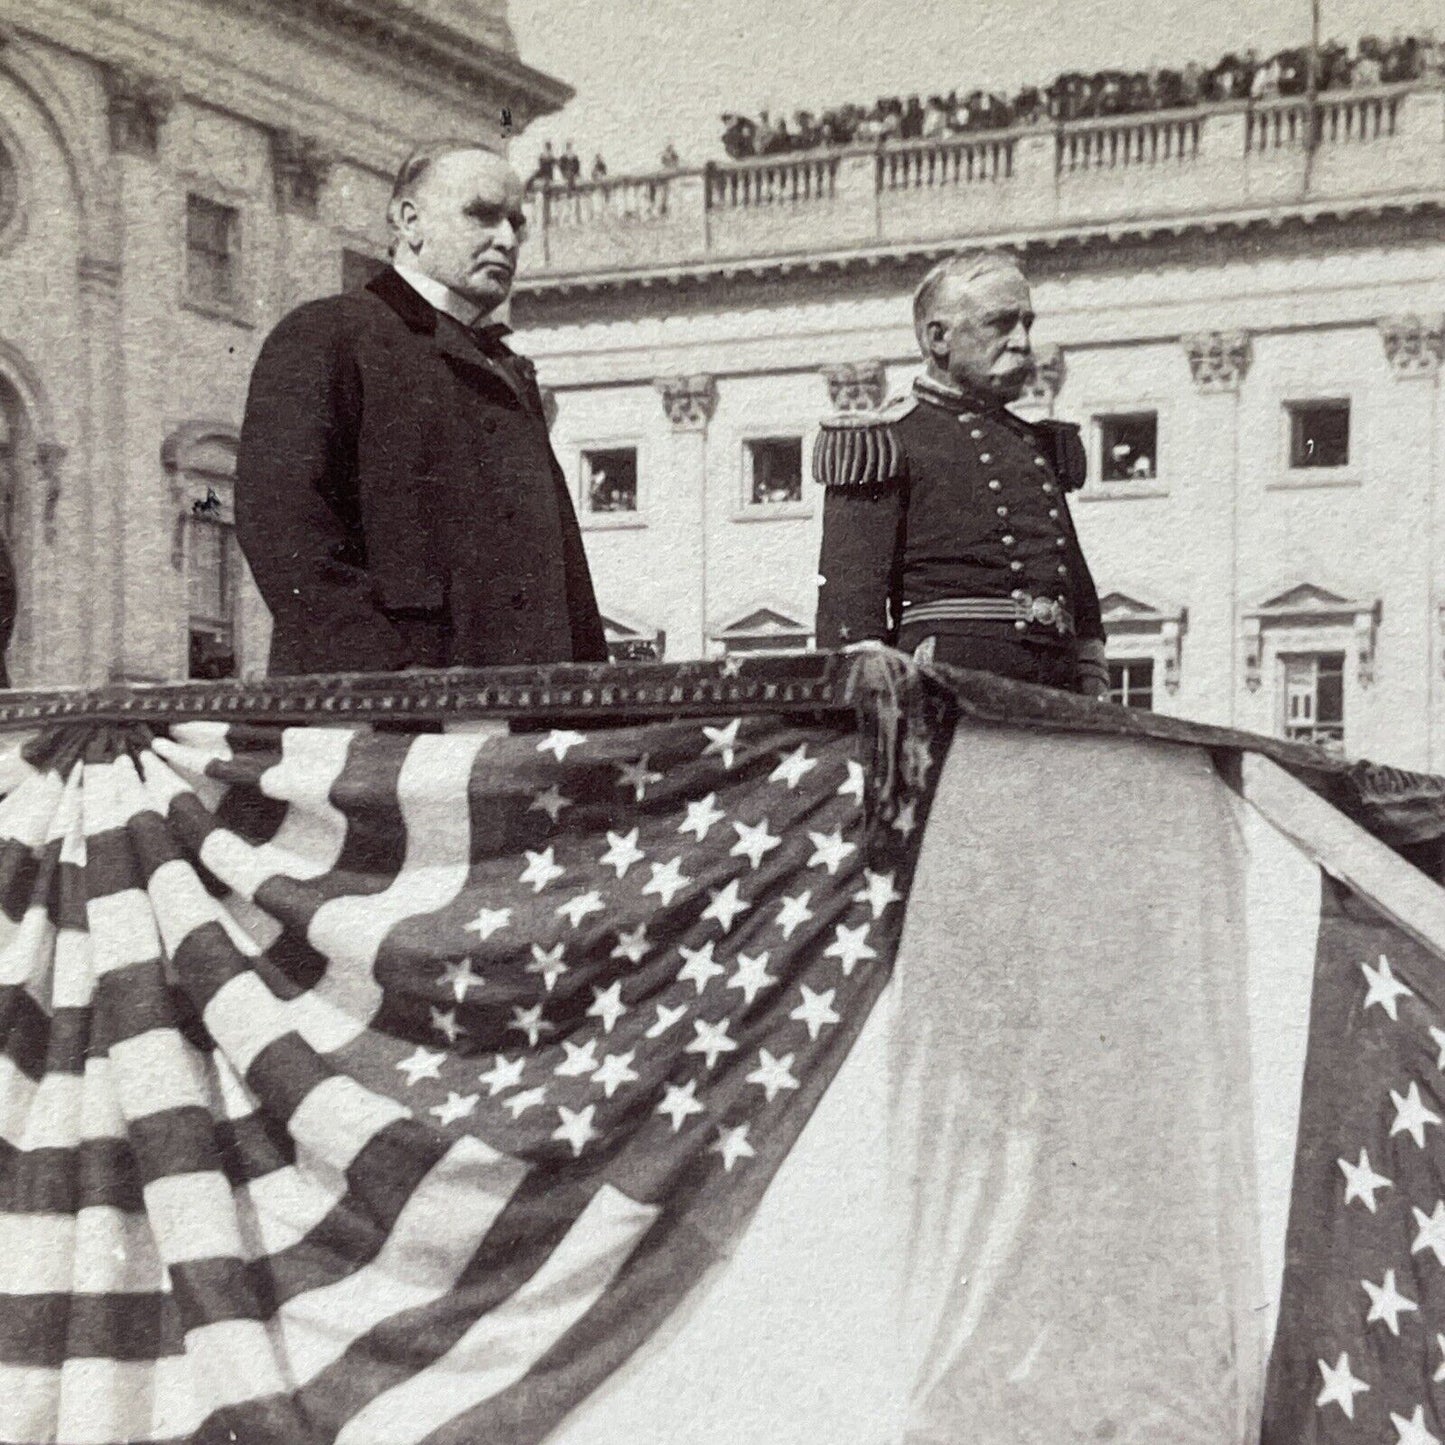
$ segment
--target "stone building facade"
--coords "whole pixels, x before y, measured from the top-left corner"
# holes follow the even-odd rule
[[[231,475],[249,371],[266,331],[293,305],[362,280],[386,253],[384,209],[396,164],[418,137],[464,135],[494,144],[565,103],[571,91],[518,59],[503,0],[165,0],[121,7],[79,0],[26,0],[0,31],[0,515],[19,563],[22,610],[9,658],[14,685],[28,687],[258,673],[264,669],[269,623],[230,535]]]
[[[834,406],[870,405],[906,386],[918,365],[907,297],[933,259],[966,244],[1011,247],[1034,279],[1040,376],[1019,409],[1083,424],[1092,474],[1074,509],[1105,602],[1116,695],[1135,706],[1314,741],[1405,766],[1445,769],[1445,411],[1439,384],[1445,324],[1445,91],[1432,84],[1326,96],[1313,126],[1304,99],[1108,120],[611,181],[535,198],[529,265],[513,302],[513,322],[555,398],[554,441],[575,485],[603,608],[615,639],[674,658],[810,644],[822,505],[807,464],[820,416]]]

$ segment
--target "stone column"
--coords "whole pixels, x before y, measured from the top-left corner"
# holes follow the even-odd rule
[[[1413,657],[1428,654],[1432,662],[1413,697],[1408,692],[1419,674],[1398,666],[1381,673],[1389,712],[1398,717],[1426,717],[1426,727],[1400,730],[1400,736],[1419,735],[1423,745],[1418,756],[1391,757],[1403,765],[1433,770],[1445,759],[1445,512],[1445,440],[1439,383],[1445,351],[1445,312],[1429,314],[1405,313],[1383,316],[1376,320],[1385,360],[1395,384],[1389,386],[1392,511],[1398,519],[1389,596],[1382,621],[1387,656]],[[1417,525],[1421,516],[1430,518],[1427,527]]]
[[[1184,688],[1188,695],[1183,705],[1191,714],[1213,722],[1232,725],[1240,721],[1244,676],[1240,558],[1241,479],[1239,461],[1239,393],[1251,359],[1251,339],[1245,331],[1211,331],[1186,334],[1180,341],[1197,394],[1190,456],[1198,475],[1208,478],[1212,501],[1199,511],[1199,526],[1216,529],[1217,544],[1204,552],[1222,557],[1221,571],[1190,609],[1200,639],[1218,636],[1229,639],[1223,658],[1204,649],[1192,663]]]
[[[707,430],[718,401],[716,379],[708,374],[660,378],[655,381],[671,431],[669,461],[665,484],[678,503],[653,509],[660,522],[664,516],[674,523],[665,530],[660,526],[657,565],[689,580],[687,624],[679,627],[677,641],[699,659],[709,656]]]

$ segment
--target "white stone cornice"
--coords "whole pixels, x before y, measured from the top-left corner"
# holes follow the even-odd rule
[[[1181,341],[1194,380],[1199,390],[1206,393],[1228,393],[1238,391],[1251,359],[1250,335],[1246,330],[1206,331],[1186,334]]]
[[[717,381],[711,374],[657,378],[654,384],[662,399],[663,405],[673,429],[679,432],[699,432],[705,430],[714,412],[717,402]]]
[[[1397,379],[1417,379],[1432,380],[1439,375],[1445,354],[1445,312],[1427,315],[1405,313],[1381,317],[1377,323],[1387,359]]]

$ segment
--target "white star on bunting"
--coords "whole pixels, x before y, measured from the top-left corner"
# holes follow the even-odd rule
[[[916,805],[913,799],[909,798],[901,802],[891,826],[905,838],[910,837],[917,827],[916,812]]]
[[[799,984],[799,989],[804,1003],[790,1013],[789,1018],[806,1024],[810,1040],[816,1040],[823,1026],[840,1022],[840,1015],[831,1007],[837,991],[832,988],[824,992],[815,992],[806,985]]]
[[[432,1005],[430,1009],[431,1025],[446,1037],[449,1044],[455,1044],[463,1031],[457,1020],[455,1009],[441,1010]]]
[[[479,911],[475,920],[465,926],[466,931],[475,931],[482,941],[487,941],[496,933],[509,925],[512,913],[511,908],[494,909],[483,907]]]
[[[739,953],[737,958],[738,968],[725,987],[729,989],[738,989],[744,993],[745,1005],[751,1006],[758,992],[777,983],[777,978],[766,971],[770,954],[765,951],[755,956]]]
[[[1423,1407],[1417,1404],[1412,1416],[1408,1419],[1392,1411],[1389,1416],[1398,1433],[1396,1445],[1441,1445],[1439,1438],[1427,1429],[1425,1422]]]
[[[691,1080],[681,1087],[670,1083],[664,1084],[665,1096],[655,1112],[669,1116],[671,1120],[673,1133],[677,1133],[687,1118],[692,1115],[705,1113],[704,1106],[695,1099],[697,1081]]]
[[[732,1128],[719,1128],[719,1137],[710,1148],[710,1152],[718,1153],[722,1158],[725,1171],[730,1172],[739,1159],[755,1157],[755,1149],[747,1142],[748,1124],[743,1124]]]
[[[1334,1367],[1329,1366],[1322,1358],[1317,1362],[1324,1378],[1324,1386],[1316,1400],[1317,1406],[1322,1408],[1331,1403],[1337,1404],[1349,1420],[1354,1418],[1354,1398],[1356,1394],[1366,1392],[1370,1389],[1369,1385],[1355,1377],[1351,1373],[1348,1353],[1342,1353]]]
[[[555,863],[555,848],[550,844],[546,849],[539,852],[524,850],[528,863],[519,878],[519,882],[532,884],[534,893],[539,893],[550,883],[564,876],[566,870]]]
[[[618,1087],[638,1080],[639,1076],[631,1067],[636,1051],[632,1050],[625,1053],[607,1055],[592,1076],[592,1083],[603,1087],[606,1097],[610,1099]]]
[[[669,906],[676,894],[687,886],[692,880],[681,873],[682,856],[673,857],[665,866],[655,863],[649,864],[652,875],[648,883],[644,885],[641,891],[644,895],[654,894],[660,898],[664,907]]]
[[[776,1058],[766,1049],[760,1049],[758,1067],[746,1076],[746,1082],[754,1084],[764,1089],[769,1104],[781,1090],[797,1090],[800,1086],[798,1079],[792,1074],[791,1069],[795,1056],[789,1053],[781,1059]]]
[[[450,1091],[447,1099],[443,1104],[432,1106],[428,1111],[438,1118],[439,1124],[444,1127],[472,1114],[480,1098],[477,1093],[462,1095],[454,1091]]]
[[[751,904],[740,897],[738,880],[732,879],[723,889],[709,890],[711,902],[701,915],[702,919],[711,919],[718,922],[724,933],[729,932],[737,916],[751,908]]]
[[[703,842],[713,826],[726,818],[725,811],[716,807],[716,793],[710,793],[704,799],[688,802],[685,820],[679,825],[678,832],[691,832],[699,842]]]
[[[1445,1201],[1437,1201],[1434,1211],[1428,1216],[1418,1207],[1412,1206],[1412,1212],[1419,1230],[1411,1247],[1413,1254],[1427,1248],[1433,1250],[1438,1264],[1445,1265]]]
[[[781,757],[779,762],[769,777],[768,782],[784,781],[789,791],[795,790],[807,774],[818,765],[818,760],[807,755],[806,745],[802,744],[791,753]]]
[[[1398,999],[1405,997],[1413,997],[1413,991],[1394,977],[1387,956],[1380,954],[1378,969],[1372,969],[1366,962],[1359,965],[1369,984],[1363,1008],[1367,1010],[1374,1005],[1381,1006],[1392,1021],[1398,1021]]]
[[[903,895],[894,887],[894,876],[892,872],[885,874],[864,868],[865,887],[852,895],[852,901],[869,904],[873,919],[877,920],[891,903],[902,901]]]
[[[555,784],[535,794],[528,810],[546,812],[551,822],[555,824],[562,810],[573,804],[573,800],[563,795]]]
[[[659,1003],[656,1005],[657,1017],[653,1024],[646,1030],[645,1037],[651,1039],[660,1037],[671,1029],[687,1013],[685,1006],[670,1007]]]
[[[464,1002],[468,992],[472,987],[484,985],[485,979],[473,971],[473,961],[469,956],[444,965],[442,984],[450,986],[457,1002]]]
[[[542,1032],[555,1032],[555,1026],[542,1017],[543,1005],[539,1003],[525,1010],[518,1006],[513,1007],[513,1020],[508,1029],[524,1033],[530,1047],[536,1047]]]
[[[441,1067],[446,1057],[444,1052],[430,1051],[419,1045],[412,1054],[395,1065],[396,1069],[406,1074],[408,1087],[414,1086],[424,1078],[439,1079]]]
[[[869,925],[865,924],[852,928],[840,924],[835,926],[835,940],[824,951],[824,957],[838,957],[845,976],[850,976],[857,963],[877,957],[877,953],[867,942]]]
[[[521,1081],[525,1065],[525,1056],[509,1061],[504,1055],[495,1054],[492,1069],[477,1075],[478,1081],[486,1085],[488,1089],[488,1096],[492,1097],[518,1085]]]
[[[829,834],[809,831],[808,836],[815,849],[806,866],[822,866],[826,868],[830,876],[835,875],[839,867],[856,849],[855,845],[844,840],[840,830],[835,830]]]
[[[714,1069],[719,1054],[735,1051],[739,1045],[728,1035],[728,1022],[726,1018],[715,1023],[702,1019],[694,1019],[695,1039],[685,1046],[684,1052],[705,1054],[708,1070]]]
[[[1390,1097],[1396,1108],[1396,1116],[1390,1128],[1391,1137],[1404,1131],[1410,1133],[1417,1147],[1424,1148],[1424,1130],[1430,1124],[1440,1125],[1440,1118],[1426,1107],[1421,1099],[1417,1083],[1412,1080],[1406,1095],[1402,1096],[1391,1089]]]
[[[605,1033],[611,1033],[620,1017],[630,1011],[621,1001],[621,980],[615,980],[605,989],[593,987],[594,1000],[587,1010],[587,1015],[601,1019]]]
[[[764,856],[781,845],[781,837],[768,832],[768,820],[764,819],[760,824],[753,826],[735,822],[732,826],[738,835],[738,840],[729,851],[729,856],[746,856],[754,870],[758,868]]]
[[[589,1104],[576,1112],[564,1105],[558,1107],[558,1114],[561,1122],[551,1135],[552,1139],[566,1142],[571,1146],[574,1157],[579,1156],[587,1143],[599,1136],[599,1132],[592,1125],[597,1106]]]
[[[1355,1200],[1361,1201],[1372,1214],[1376,1211],[1375,1192],[1391,1186],[1392,1180],[1374,1172],[1369,1162],[1367,1152],[1362,1147],[1358,1164],[1353,1166],[1343,1157],[1337,1161],[1346,1178],[1344,1201],[1346,1205]]]
[[[623,879],[632,865],[645,859],[646,853],[637,846],[640,830],[635,826],[630,833],[623,835],[611,832],[607,833],[609,848],[599,859],[599,866],[609,866],[614,868],[618,879]]]
[[[599,1066],[595,1053],[599,1041],[591,1039],[581,1046],[570,1040],[562,1040],[562,1047],[566,1058],[554,1068],[554,1074],[563,1077],[579,1077],[591,1072]]]
[[[702,995],[712,978],[724,974],[727,970],[715,961],[713,955],[716,941],[710,940],[700,949],[691,949],[685,946],[679,946],[679,952],[686,961],[678,973],[678,981],[693,982],[698,995]]]
[[[797,928],[815,916],[808,907],[811,897],[811,890],[806,890],[799,895],[784,895],[775,922],[782,932],[785,939],[790,939]]]
[[[547,737],[537,744],[536,751],[551,751],[558,762],[565,761],[567,754],[571,749],[584,744],[587,740],[585,735],[576,731],[552,729]]]
[[[636,763],[617,764],[619,775],[617,786],[622,787],[632,787],[634,794],[634,800],[640,802],[644,800],[647,789],[651,784],[662,780],[663,775],[649,769],[649,755],[644,754]]]
[[[564,945],[559,942],[550,949],[544,949],[538,944],[531,944],[532,961],[526,967],[527,972],[541,975],[545,990],[550,993],[558,977],[569,970],[563,960],[564,954]]]
[[[1401,1294],[1396,1287],[1396,1274],[1394,1269],[1388,1269],[1380,1286],[1367,1281],[1360,1281],[1371,1301],[1371,1306],[1366,1318],[1367,1324],[1382,1320],[1396,1337],[1400,1335],[1399,1314],[1418,1311],[1417,1304]]]
[[[584,919],[592,914],[605,911],[605,905],[600,895],[594,889],[575,895],[555,910],[558,915],[567,917],[575,930]]]
[[[703,753],[704,757],[715,752],[721,757],[725,770],[731,770],[734,765],[738,734],[742,718],[734,718],[725,728],[716,728],[704,725],[702,730],[709,740]]]
[[[520,1118],[523,1113],[546,1102],[546,1086],[537,1086],[529,1090],[524,1091],[502,1101],[504,1107],[511,1111],[514,1121]]]
[[[611,951],[610,957],[615,959],[620,958],[625,959],[634,965],[640,964],[651,946],[647,936],[645,924],[640,924],[635,930],[619,932],[617,945]]]
[[[865,773],[861,763],[854,758],[846,761],[847,777],[837,790],[838,795],[853,798],[860,807],[863,803],[865,796]]]

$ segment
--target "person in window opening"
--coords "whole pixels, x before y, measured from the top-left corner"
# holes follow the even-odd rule
[[[590,173],[590,178],[594,183],[606,179],[608,173],[608,169],[603,157],[600,152],[595,154]]]
[[[1107,692],[1104,634],[1096,589],[1075,534],[1065,494],[1084,483],[1084,454],[1078,427],[1060,422],[1026,423],[1006,408],[1020,396],[1034,369],[1030,332],[1034,317],[1028,284],[1013,257],[999,251],[967,251],[936,265],[924,278],[913,298],[915,332],[926,367],[909,394],[873,412],[842,413],[825,421],[814,454],[814,477],[826,487],[819,575],[818,641],[821,648],[887,643],[920,657],[1095,696]]]
[[[574,189],[580,180],[582,163],[574,148],[574,142],[567,141],[562,154],[558,159],[557,166],[562,183],[569,189]]]
[[[235,489],[236,535],[274,620],[269,671],[278,674],[394,671],[410,668],[607,660],[604,633],[569,489],[552,450],[533,367],[505,344],[506,325],[485,320],[510,294],[525,226],[522,183],[502,158],[470,140],[450,140],[418,147],[398,172],[387,214],[394,235],[394,263],[362,289],[310,302],[286,316],[265,341],[253,372],[240,441]]]

